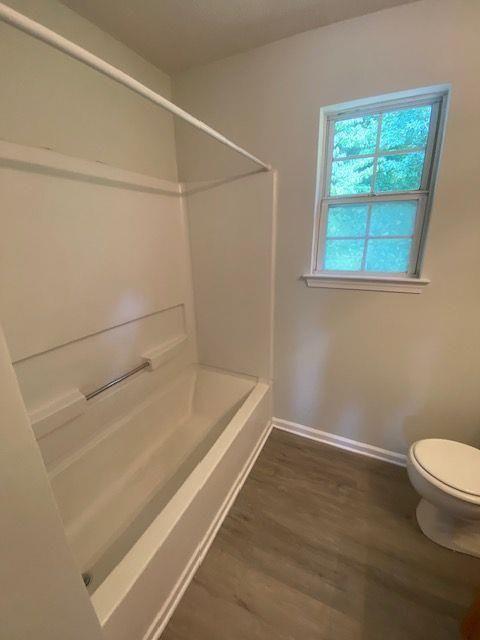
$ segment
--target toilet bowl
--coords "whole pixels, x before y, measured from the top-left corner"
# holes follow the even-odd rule
[[[410,480],[417,491],[422,497],[416,511],[417,521],[423,533],[429,538],[438,544],[453,550],[480,558],[480,450],[458,442],[441,439],[424,439],[411,444],[407,461],[407,469]]]

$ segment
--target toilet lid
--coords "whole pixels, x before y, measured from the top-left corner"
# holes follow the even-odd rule
[[[413,448],[414,455],[419,464],[431,475],[443,483],[459,491],[480,497],[480,449],[458,442],[441,439],[426,439],[416,442]]]

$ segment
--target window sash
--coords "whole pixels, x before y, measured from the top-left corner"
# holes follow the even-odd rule
[[[364,196],[355,199],[355,203],[373,204],[381,202],[402,201],[417,201],[417,206],[415,224],[412,235],[406,236],[384,236],[378,237],[368,235],[350,238],[365,241],[362,265],[365,260],[367,245],[369,239],[412,238],[412,243],[407,271],[397,272],[387,272],[369,271],[365,269],[359,270],[325,270],[323,266],[325,257],[326,241],[326,230],[328,215],[328,207],[332,204],[353,204],[350,198],[340,198],[326,199],[322,202],[320,215],[319,236],[322,240],[318,245],[316,257],[315,272],[327,273],[333,275],[359,275],[374,274],[378,276],[401,276],[412,277],[417,273],[418,267],[419,244],[425,220],[427,198],[426,194],[413,195],[408,192],[401,194],[395,194],[379,197]],[[335,237],[330,239],[345,239],[347,238]]]
[[[414,277],[420,274],[421,251],[424,240],[428,210],[432,187],[432,179],[438,155],[439,134],[445,97],[444,93],[426,95],[416,98],[409,98],[347,109],[330,114],[326,117],[324,134],[325,138],[323,161],[319,167],[321,179],[319,184],[321,197],[318,202],[316,229],[312,259],[313,272],[349,276],[353,275],[400,276]],[[393,200],[417,200],[417,212],[408,268],[407,272],[374,272],[363,269],[354,271],[346,270],[337,271],[323,268],[326,244],[326,225],[329,204],[346,204],[384,202]],[[343,157],[340,161],[351,159],[371,158],[375,161],[371,184],[372,192],[337,196],[329,194],[333,161],[333,147],[335,122],[371,114],[379,114],[379,124],[374,154]],[[383,113],[427,105],[432,105],[430,125],[425,149],[394,150],[379,153],[379,146]],[[416,190],[389,192],[374,192],[377,163],[379,157],[412,153],[420,150],[425,152],[420,188]],[[364,263],[368,237],[366,235],[362,265]]]
[[[441,105],[444,98],[444,93],[424,94],[418,97],[406,97],[402,99],[394,100],[396,99],[354,107],[347,108],[333,112],[328,115],[328,120],[342,120],[365,115],[379,114],[391,111],[395,111],[431,105]]]
[[[424,191],[428,189],[430,183],[433,154],[435,143],[435,134],[437,129],[440,105],[439,101],[432,102],[424,102],[421,106],[432,105],[430,124],[426,147],[416,150],[401,150],[381,152],[379,148],[383,113],[400,110],[394,103],[384,107],[382,111],[375,109],[371,112],[380,116],[377,134],[376,147],[373,154],[366,154],[359,156],[350,156],[333,160],[333,151],[335,122],[362,115],[369,115],[364,111],[358,112],[340,117],[330,116],[327,120],[327,153],[325,161],[326,168],[323,185],[322,192],[326,197],[352,197],[350,196],[331,196],[330,191],[333,162],[342,162],[349,159],[359,159],[372,158],[374,163],[371,182],[371,191],[361,195],[382,195],[386,193],[403,193],[408,191],[386,192],[379,192],[374,190],[378,161],[379,157],[398,155],[404,155],[420,151],[425,152],[421,181],[419,190]],[[415,108],[418,104],[413,102],[400,107],[404,109]]]

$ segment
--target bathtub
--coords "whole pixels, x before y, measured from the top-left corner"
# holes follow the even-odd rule
[[[100,434],[51,470],[49,475],[72,551],[81,572],[91,577],[89,588],[91,600],[108,640],[153,640],[159,636],[205,553],[269,433],[271,410],[270,385],[252,378],[198,366],[190,366],[147,396],[127,413],[102,429]]]

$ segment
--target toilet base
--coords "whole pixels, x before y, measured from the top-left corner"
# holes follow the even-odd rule
[[[439,509],[424,499],[421,499],[416,511],[417,521],[422,531],[429,539],[442,546],[458,552],[467,554],[476,557],[480,557],[480,520],[467,520],[461,519]]]

